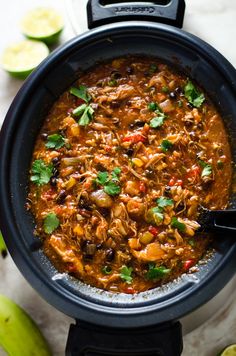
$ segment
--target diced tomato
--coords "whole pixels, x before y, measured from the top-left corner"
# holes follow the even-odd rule
[[[128,286],[126,287],[125,287],[123,291],[125,292],[123,293],[132,294],[136,293],[136,292],[133,287],[129,286]]]
[[[195,261],[192,259],[188,260],[186,260],[183,265],[184,270],[187,271],[188,270],[194,265]]]
[[[146,193],[146,189],[147,191],[145,183],[141,181],[139,184],[139,188],[140,192],[145,193]]]
[[[155,236],[157,236],[159,232],[158,228],[154,227],[155,226],[150,225],[148,229],[149,232]]]
[[[178,181],[175,177],[172,177],[169,182],[168,185],[168,186],[172,186],[170,187],[175,186],[183,186],[183,181],[179,179]]]
[[[146,141],[146,137],[143,135],[139,133],[135,133],[137,134],[133,134],[128,136],[123,137],[122,142],[129,142],[133,143],[144,142]]]
[[[200,175],[201,170],[199,166],[195,165],[187,172],[187,178],[194,178],[194,179]]]
[[[108,146],[104,146],[106,147],[104,148],[106,152],[110,153],[112,151],[112,147],[107,145]]]
[[[56,197],[56,193],[54,189],[51,188],[45,192],[41,195],[41,199],[45,201],[49,201],[54,199]]]
[[[69,273],[77,272],[76,271],[76,267],[73,263],[69,263],[67,266],[67,269]]]

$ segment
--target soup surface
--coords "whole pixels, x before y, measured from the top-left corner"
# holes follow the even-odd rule
[[[208,234],[199,231],[198,217],[200,205],[211,209],[224,209],[227,205],[231,176],[231,159],[228,139],[220,116],[208,97],[183,74],[153,58],[125,57],[95,67],[80,76],[78,82],[64,93],[53,106],[44,123],[35,145],[30,175],[30,190],[27,204],[35,216],[36,222],[35,233],[42,239],[45,253],[59,271],[68,273],[93,286],[115,292],[134,293],[144,291],[172,280],[183,273],[196,271],[195,265],[207,250],[210,239]]]

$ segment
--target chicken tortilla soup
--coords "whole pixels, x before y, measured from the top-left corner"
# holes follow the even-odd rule
[[[184,74],[157,59],[141,57],[124,57],[100,64],[79,76],[78,81],[61,95],[48,114],[35,144],[30,174],[30,185],[27,206],[32,212],[36,221],[35,234],[42,240],[45,253],[59,271],[67,273],[90,285],[113,292],[134,293],[145,291],[170,281],[183,273],[195,271],[197,263],[207,251],[210,240],[209,234],[199,231],[198,215],[200,205],[209,209],[224,209],[227,205],[232,174],[230,147],[221,117],[206,93]]]

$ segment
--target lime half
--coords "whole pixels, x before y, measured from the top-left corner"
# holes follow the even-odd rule
[[[28,40],[23,41],[19,42],[7,47],[3,53],[1,62],[3,69],[13,76],[24,79],[39,65],[41,61],[47,57],[49,53],[49,49],[43,42]]]
[[[60,34],[62,31],[64,26],[64,22],[62,16],[55,9],[43,7],[39,7],[30,11],[26,14],[22,20],[21,24],[21,28],[22,32],[27,38],[37,40],[43,41],[47,44],[52,44],[56,42],[59,38]]]
[[[218,355],[221,356],[236,356],[236,344],[233,344],[228,346]]]

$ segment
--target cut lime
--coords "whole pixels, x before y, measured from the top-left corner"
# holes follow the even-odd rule
[[[228,346],[218,355],[221,356],[236,356],[236,344],[233,344]]]
[[[41,61],[47,57],[49,53],[49,48],[42,42],[29,40],[25,40],[14,44],[6,48],[3,54],[1,62],[3,69],[13,76],[24,79],[38,66]]]
[[[22,20],[21,25],[21,29],[23,33],[27,38],[32,39],[43,41],[47,44],[52,44],[56,42],[59,38],[60,34],[63,30],[64,22],[62,16],[55,9],[49,8],[39,7],[28,12]]]

